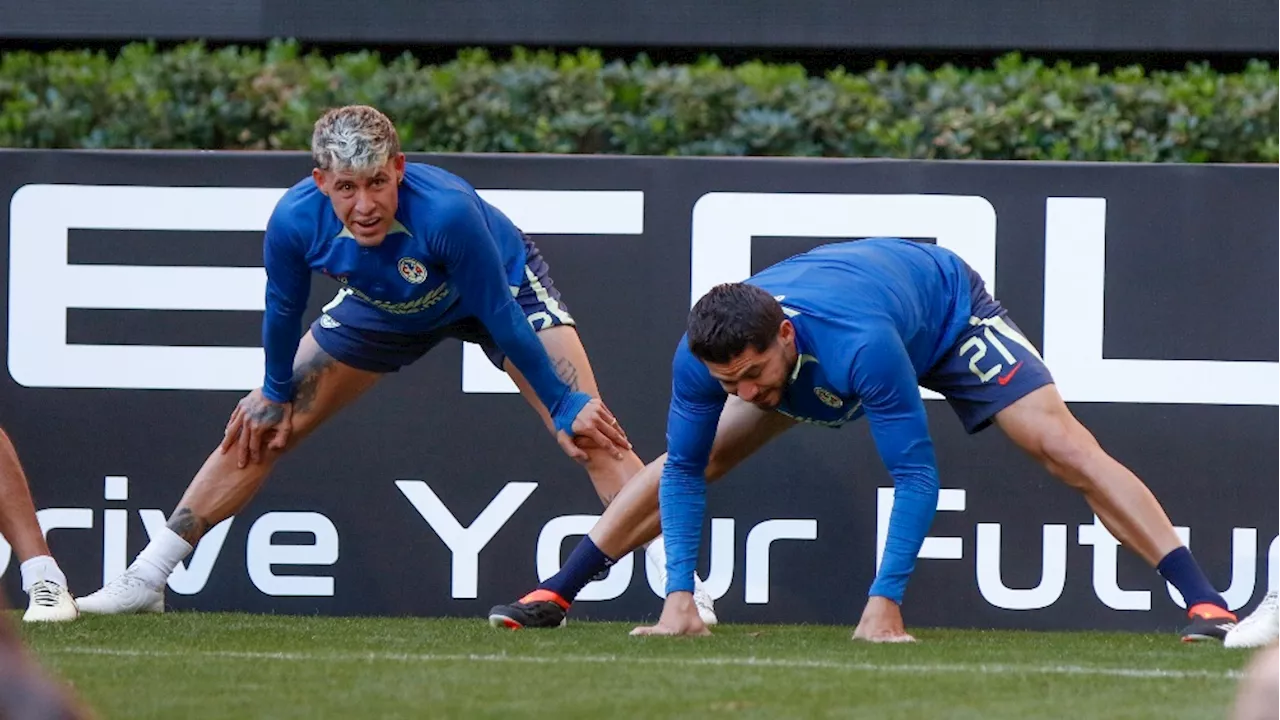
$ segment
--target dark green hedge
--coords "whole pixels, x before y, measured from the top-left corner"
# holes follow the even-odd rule
[[[423,66],[408,55],[386,61],[375,53],[359,52],[331,58],[302,53],[294,42],[276,42],[265,48],[212,49],[193,43],[163,52],[148,44],[132,44],[116,55],[93,51],[8,52],[0,60],[0,147],[305,149],[315,117],[326,107],[354,103],[376,104],[396,121],[406,150],[707,155],[766,155],[1188,162],[1277,162],[1277,70],[1261,61],[1230,75],[1196,64],[1177,72],[1145,72],[1136,66],[1105,73],[1092,66],[1049,65],[1014,54],[996,61],[992,68],[927,70],[915,65],[880,66],[860,74],[836,70],[815,78],[798,66],[752,63],[730,68],[710,59],[691,65],[606,62],[595,52],[559,55],[518,51],[510,61],[496,62],[482,51],[465,51],[448,64]]]

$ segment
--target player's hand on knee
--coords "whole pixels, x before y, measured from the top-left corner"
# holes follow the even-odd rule
[[[711,633],[699,615],[691,593],[677,592],[668,596],[665,602],[662,614],[657,624],[650,626],[635,627],[630,634],[634,636],[710,636]]]
[[[261,459],[262,446],[266,441],[268,449],[283,450],[287,445],[291,431],[292,403],[275,403],[265,397],[259,387],[240,400],[227,424],[220,449],[225,454],[233,447],[237,447],[238,457],[237,467],[242,468],[251,463],[258,463]]]
[[[583,437],[590,440],[598,447],[607,449],[615,459],[621,460],[627,452],[631,451],[632,447],[625,433],[616,418],[608,409],[599,398],[593,398],[579,412],[572,425],[572,429],[574,437]],[[587,453],[567,436],[559,439],[562,447],[569,456],[582,461],[586,461]]]

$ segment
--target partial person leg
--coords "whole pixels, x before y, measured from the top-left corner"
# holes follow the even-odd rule
[[[1145,484],[1132,472],[1105,452],[1091,433],[1072,415],[1054,385],[1047,385],[1028,394],[995,415],[995,423],[1021,448],[1039,461],[1053,475],[1080,492],[1109,532],[1153,567],[1183,595],[1193,622],[1184,632],[1183,640],[1222,639],[1236,619],[1175,532],[1164,510]]]
[[[543,343],[558,375],[570,387],[596,398],[601,398],[591,366],[574,325],[574,321],[550,277],[549,268],[537,247],[526,238],[525,280],[516,292],[516,300]],[[599,497],[607,508],[623,487],[644,465],[633,451],[617,456],[615,448],[598,447],[590,438],[578,437],[572,442],[587,455],[584,464]],[[490,342],[486,346],[490,359],[501,366],[515,381],[526,400],[539,414],[553,436],[557,435],[548,413],[525,378]],[[666,548],[660,536],[646,542],[645,563],[665,585]],[[703,586],[701,579],[695,576],[695,601],[704,622],[712,626],[717,623],[713,599]]]
[[[922,385],[943,392],[971,434],[994,422],[1019,446],[1059,479],[1080,492],[1109,532],[1153,567],[1183,595],[1193,623],[1183,632],[1183,640],[1222,638],[1236,619],[1176,534],[1167,515],[1145,484],[1132,472],[1105,452],[1091,433],[1070,413],[1039,353],[986,290],[980,277],[971,272],[971,315],[968,328],[957,341],[951,352],[922,379]]]
[[[660,531],[658,490],[666,456],[665,452],[628,482],[587,536],[578,545],[560,571],[515,603],[497,606],[490,610],[490,624],[515,629],[523,627],[560,627],[571,603],[590,580],[611,565],[617,559],[656,537]],[[722,411],[706,475],[708,482],[716,481],[757,450],[795,424],[794,420],[779,414],[764,411],[731,395]]]
[[[239,467],[235,450],[223,453],[219,447],[214,449],[189,485],[161,533],[151,541],[125,573],[94,594],[81,599],[81,610],[87,613],[108,614],[145,611],[163,612],[163,588],[173,570],[210,528],[242,510],[257,493],[280,457],[299,443],[316,428],[366,391],[381,377],[380,373],[357,369],[337,361],[317,344],[309,331],[302,339],[295,359],[292,431],[285,450],[264,449],[260,462]]]
[[[0,429],[0,535],[9,543],[21,564],[22,589],[29,595],[29,606],[22,620],[29,622],[55,622],[72,620],[79,616],[77,606],[68,589],[66,577],[51,554],[39,524],[30,492],[29,485],[12,441],[4,431]]]
[[[537,332],[559,377],[572,389],[600,399],[600,393],[589,361],[576,329],[570,325],[558,325]],[[610,505],[626,483],[645,466],[634,452],[625,453],[619,460],[606,448],[600,448],[587,438],[578,438],[577,445],[588,453],[588,460],[583,463],[598,496],[606,508]],[[503,363],[503,368],[511,377],[525,399],[536,411],[549,431],[556,432],[548,412],[529,383],[508,358]]]
[[[8,609],[4,596],[0,593],[0,718],[31,720],[92,720],[96,716],[76,695],[66,683],[57,679],[43,668],[22,642],[15,628],[9,624]]]
[[[1273,642],[1256,653],[1244,670],[1245,676],[1240,680],[1229,720],[1277,720],[1280,716],[1280,709],[1277,705],[1277,697],[1280,693],[1280,646]]]

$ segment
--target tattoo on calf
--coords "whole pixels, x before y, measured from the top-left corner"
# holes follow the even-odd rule
[[[554,368],[559,378],[573,391],[580,391],[578,375],[578,371],[571,361],[565,358],[558,358],[554,364]]]
[[[300,413],[308,412],[313,404],[317,394],[320,377],[336,363],[335,359],[322,350],[318,350],[314,356],[304,361],[295,368],[293,379],[295,390],[292,402],[294,411]]]
[[[181,537],[191,545],[195,545],[208,529],[208,523],[193,512],[190,508],[180,506],[166,524],[168,528]]]

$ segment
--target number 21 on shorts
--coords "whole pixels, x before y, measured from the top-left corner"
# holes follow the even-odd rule
[[[1024,348],[1039,358],[1039,354],[1030,342],[1000,316],[983,319],[970,317],[970,324],[975,326],[984,325],[982,336],[972,336],[962,344],[958,351],[961,356],[969,358],[969,368],[984,384],[998,376],[1007,366],[1011,372],[999,377],[998,382],[1003,385],[1011,379],[1019,363],[1017,359],[1005,344],[1006,340]],[[988,348],[994,348],[996,355],[988,358]],[[985,371],[979,364],[989,364]],[[997,334],[1006,338],[1003,341]]]

